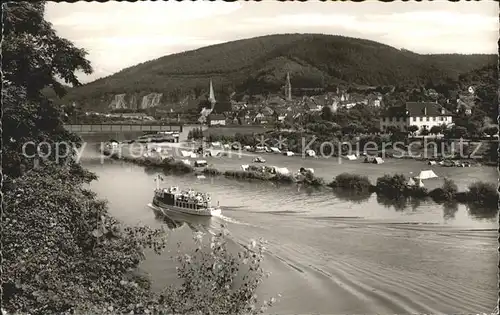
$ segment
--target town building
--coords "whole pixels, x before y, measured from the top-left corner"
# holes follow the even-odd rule
[[[452,122],[452,114],[442,106],[436,103],[424,102],[407,102],[406,106],[396,107],[392,107],[383,112],[380,119],[380,128],[382,131],[386,131],[392,126],[397,128],[397,130],[404,131],[408,130],[408,127],[413,126],[413,125],[418,127],[417,133],[423,130],[430,130],[434,126],[450,125]]]
[[[209,122],[210,126],[215,126],[217,125],[221,126],[225,126],[226,124],[226,118],[224,115],[218,114],[211,114],[207,117],[209,117]]]

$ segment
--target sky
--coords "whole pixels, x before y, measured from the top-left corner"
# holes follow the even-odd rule
[[[371,0],[366,2],[324,2],[311,0],[307,2],[281,2],[270,0],[259,2],[199,1],[193,2],[151,1],[139,2],[90,2],[62,3],[48,2],[46,9],[46,18],[53,26],[59,35],[72,41],[77,47],[86,49],[95,72],[90,75],[78,74],[83,83],[110,75],[120,70],[158,57],[220,43],[263,35],[286,33],[317,33],[347,36],[372,40],[398,48],[404,48],[421,54],[436,53],[497,53],[499,4],[491,0],[464,2],[451,2],[444,0],[417,2],[399,2],[385,3]]]

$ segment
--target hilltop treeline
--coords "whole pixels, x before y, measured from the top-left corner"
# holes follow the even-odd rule
[[[307,34],[286,34],[265,36],[231,42],[158,58],[123,70],[113,75],[100,79],[71,91],[64,100],[69,102],[74,101],[96,107],[108,105],[113,95],[119,94],[164,93],[163,103],[178,102],[188,95],[196,97],[208,92],[208,81],[212,80],[217,93],[226,95],[236,91],[241,94],[262,94],[279,92],[284,85],[286,73],[290,72],[293,88],[313,88],[320,87],[333,90],[340,84],[378,86],[395,84],[412,85],[433,81],[437,84],[450,78],[456,80],[460,74],[495,63],[495,55],[421,55],[368,40],[329,35]]]

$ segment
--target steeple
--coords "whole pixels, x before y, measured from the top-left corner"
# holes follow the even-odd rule
[[[291,91],[292,89],[290,79],[290,75],[288,71],[287,74],[285,88],[285,96],[288,101],[291,101],[292,99],[292,95]]]
[[[212,81],[211,79],[210,82],[210,86],[209,90],[210,88],[209,95],[209,100],[212,105],[212,109],[213,109],[216,102],[213,88]]]

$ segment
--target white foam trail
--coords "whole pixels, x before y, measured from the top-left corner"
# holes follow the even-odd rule
[[[221,214],[214,214],[213,216],[221,219],[226,222],[228,222],[234,224],[250,226],[250,224],[241,222],[225,216]]]

